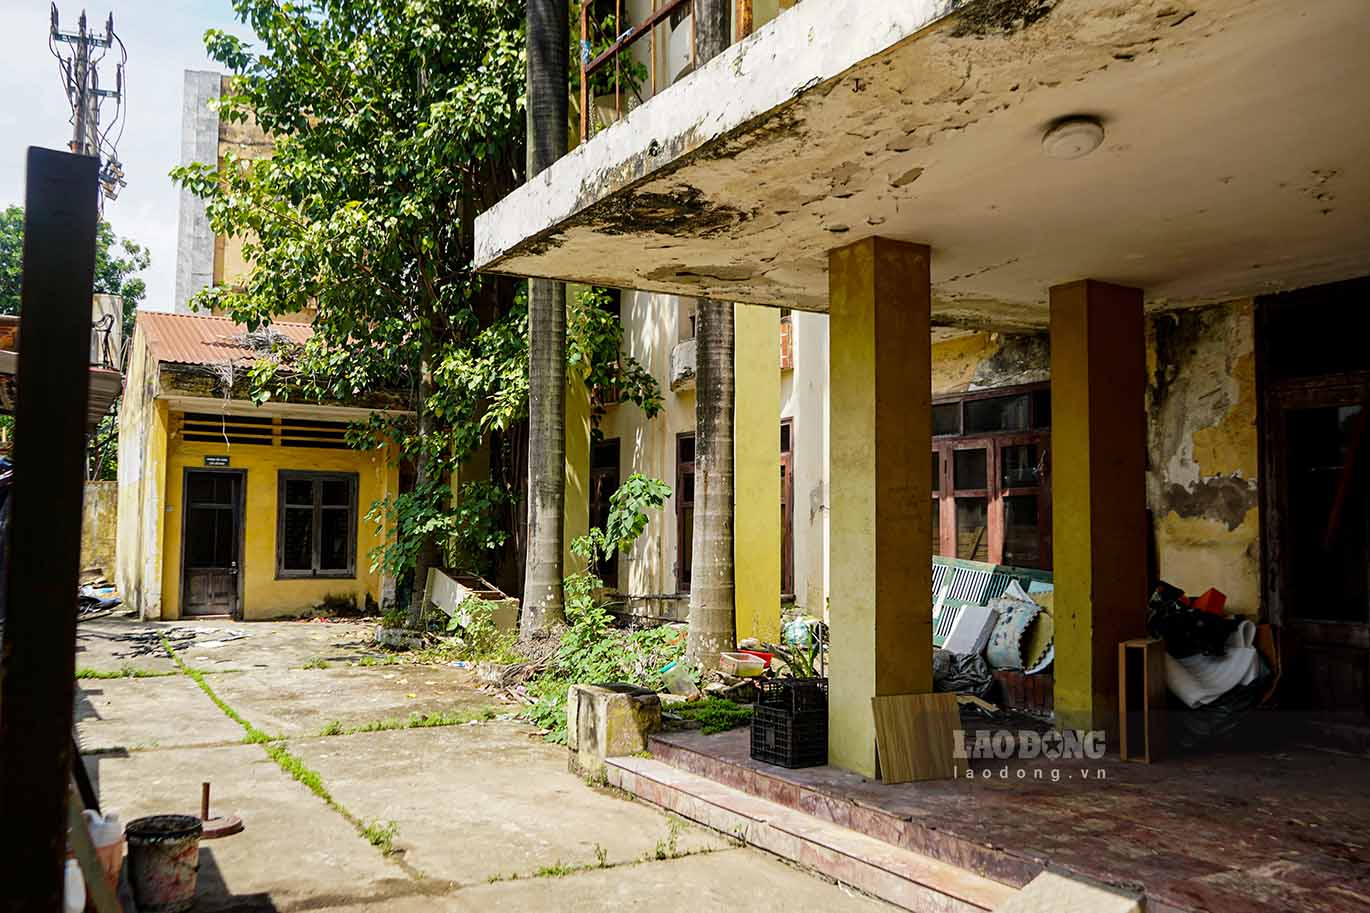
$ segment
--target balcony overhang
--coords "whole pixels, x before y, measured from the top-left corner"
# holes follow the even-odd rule
[[[1275,0],[1033,0],[913,0],[901,3],[831,0],[800,4],[574,151],[477,219],[476,262],[483,271],[825,311],[827,251],[874,234],[932,244],[935,315],[942,324],[1044,325],[1048,286],[1084,276],[1144,287],[1151,306],[1186,306],[1331,281],[1370,272],[1370,124],[1362,88],[1370,84],[1370,19],[1361,0],[1327,0],[1311,5]],[[1056,118],[1092,114],[1108,131],[1103,145],[1087,157],[1067,162],[1045,156],[1040,139]],[[1029,24],[1015,18],[1025,10],[1046,13]]]

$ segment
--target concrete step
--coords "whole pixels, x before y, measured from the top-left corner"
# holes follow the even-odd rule
[[[608,782],[642,799],[910,911],[918,913],[983,913],[997,909],[1019,893],[1016,889],[930,857],[906,850],[652,759],[625,756],[606,760]]]

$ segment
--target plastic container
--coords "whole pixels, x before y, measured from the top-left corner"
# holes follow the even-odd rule
[[[826,709],[794,712],[778,707],[758,705],[752,710],[750,757],[754,760],[791,769],[819,766],[827,764],[828,738],[828,715]]]
[[[699,691],[693,680],[690,669],[679,662],[672,662],[662,669],[663,682],[671,693],[684,696],[691,699],[699,695]]]
[[[759,705],[779,708],[792,712],[819,710],[826,712],[828,705],[828,680],[824,678],[774,678],[761,681],[757,702]]]
[[[765,668],[769,669],[774,655],[773,653],[758,650],[748,649],[739,649],[738,652],[750,655],[762,660],[764,662]]]
[[[766,662],[762,659],[749,653],[735,652],[722,652],[720,656],[720,667],[723,672],[740,677],[753,677],[761,675],[766,667]]]
[[[125,834],[127,840],[130,879],[135,901],[142,913],[182,913],[194,905],[197,879],[199,842],[203,828],[199,818],[183,815],[160,815],[136,819],[128,824]]]
[[[63,904],[64,913],[80,913],[84,910],[87,898],[84,880],[77,860],[68,857],[65,863],[64,871]]]
[[[90,835],[107,882],[113,891],[117,892],[119,876],[124,850],[123,828],[118,813],[112,812],[102,816],[91,808],[83,811],[88,831]]]

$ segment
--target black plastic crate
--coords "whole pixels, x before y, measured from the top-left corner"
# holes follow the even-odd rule
[[[750,756],[753,760],[792,769],[826,765],[827,761],[828,739],[828,715],[826,709],[793,712],[777,707],[758,705],[753,709]]]
[[[777,678],[759,680],[760,691],[757,697],[757,705],[779,708],[794,712],[826,710],[828,706],[828,680],[824,678]]]

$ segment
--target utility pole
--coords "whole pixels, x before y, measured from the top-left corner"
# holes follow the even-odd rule
[[[115,30],[112,13],[107,19],[103,34],[91,32],[84,10],[80,15],[76,32],[61,31],[57,6],[53,3],[50,9],[50,50],[57,59],[72,112],[73,133],[69,146],[72,153],[100,159],[100,185],[106,197],[112,200],[126,184],[122,167],[117,155],[117,143],[121,134],[125,109],[124,75],[127,53]],[[115,89],[111,90],[99,88],[99,65],[116,44],[121,58],[116,65]],[[110,99],[116,107],[108,130],[101,131],[101,106]],[[64,45],[70,50],[58,49]]]

